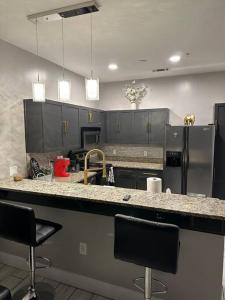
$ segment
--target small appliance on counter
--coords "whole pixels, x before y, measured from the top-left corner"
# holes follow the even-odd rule
[[[63,158],[63,156],[58,156],[54,162],[54,176],[57,177],[67,177],[71,174],[68,173],[68,168],[70,164],[70,159],[68,158]]]
[[[85,156],[88,151],[83,149],[76,149],[78,150],[69,151],[68,156],[68,157],[70,160],[69,172],[73,173],[78,172],[83,168],[84,164],[84,160]]]

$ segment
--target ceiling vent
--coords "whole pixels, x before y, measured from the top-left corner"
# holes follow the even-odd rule
[[[27,16],[28,20],[29,20],[35,23],[36,21],[41,22],[47,22],[59,20],[62,18],[68,18],[91,13],[98,12],[99,10],[99,6],[96,1],[90,1],[86,2],[74,5],[67,6],[52,10],[42,12],[34,14]]]
[[[170,70],[167,68],[159,68],[157,69],[153,69],[152,72],[165,72]]]

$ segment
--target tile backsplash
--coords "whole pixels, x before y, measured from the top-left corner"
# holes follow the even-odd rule
[[[139,161],[142,160],[154,162],[162,162],[163,158],[163,147],[159,147],[132,145],[128,145],[108,144],[104,144],[101,149],[103,150],[106,155],[106,157],[116,158],[120,158],[124,160],[126,159]]]

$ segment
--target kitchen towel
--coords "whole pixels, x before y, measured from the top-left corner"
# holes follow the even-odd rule
[[[161,193],[162,191],[162,179],[160,178],[154,177],[150,177],[148,178],[147,179],[147,191],[153,193]]]
[[[113,167],[110,167],[109,169],[107,181],[108,181],[108,185],[113,185],[111,186],[115,185],[114,172]]]

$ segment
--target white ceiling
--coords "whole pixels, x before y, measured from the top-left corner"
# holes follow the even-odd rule
[[[93,20],[94,26],[94,45],[95,71],[101,81],[113,81],[161,76],[225,70],[225,0],[100,0],[97,2],[101,5],[100,12],[94,14]],[[81,0],[0,0],[0,38],[31,52],[35,53],[35,25],[28,21],[26,16],[38,12],[78,3],[85,2]],[[90,68],[90,15],[84,15],[65,20],[65,67],[81,75],[88,75]],[[40,56],[60,65],[62,60],[61,49],[61,21],[39,24],[39,34]],[[181,62],[175,65],[170,63],[168,59],[171,55],[177,53],[181,54],[182,58]],[[170,71],[163,74],[152,73],[152,69],[168,67]],[[112,62],[119,64],[119,69],[113,72],[107,69],[107,65]],[[147,59],[147,62],[139,62],[140,59]],[[189,57],[185,53],[190,53]]]

